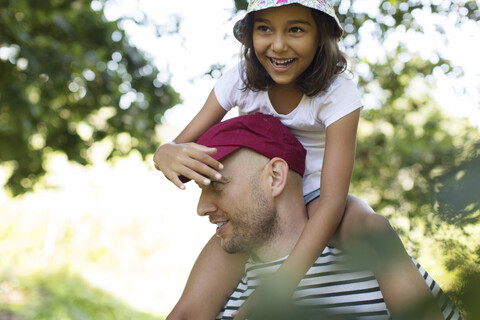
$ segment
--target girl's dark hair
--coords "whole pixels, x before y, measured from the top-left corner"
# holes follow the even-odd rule
[[[319,45],[317,51],[311,64],[296,80],[295,87],[307,96],[313,96],[327,89],[335,75],[343,73],[347,67],[347,59],[337,45],[342,35],[342,31],[339,27],[334,19],[326,14],[317,10],[311,9],[312,14],[316,23],[319,39]],[[248,15],[245,35],[243,43],[243,58],[246,78],[242,79],[245,85],[244,90],[249,89],[255,91],[267,91],[274,83],[274,82],[259,61],[255,54],[253,46],[253,29],[254,21],[253,16],[256,12],[253,12]]]

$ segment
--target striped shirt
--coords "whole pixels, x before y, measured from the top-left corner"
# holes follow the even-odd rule
[[[346,256],[340,250],[327,246],[321,255],[300,282],[293,296],[294,304],[301,310],[316,314],[326,315],[338,316],[342,319],[359,319],[380,320],[389,319],[389,314],[377,281],[372,272],[352,268],[345,260]],[[249,260],[246,265],[246,273],[217,318],[222,320],[233,319],[232,315],[258,286],[263,275],[271,274],[277,270],[287,257],[275,261],[266,263],[255,263]],[[429,286],[446,319],[462,319],[461,315],[438,285],[432,278],[416,261],[412,259]]]

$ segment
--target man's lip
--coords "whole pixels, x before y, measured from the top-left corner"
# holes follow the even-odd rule
[[[214,223],[217,224],[216,235],[219,236],[220,236],[223,231],[225,227],[228,223],[228,221],[219,221]]]

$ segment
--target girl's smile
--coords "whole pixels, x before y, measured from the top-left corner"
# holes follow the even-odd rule
[[[295,58],[289,59],[278,59],[271,57],[270,60],[271,63],[273,68],[278,72],[286,72],[291,65],[292,65],[295,60]]]
[[[295,4],[258,11],[254,15],[253,47],[257,58],[276,84],[283,85],[289,85],[294,84],[295,80],[306,70],[313,60],[318,47],[318,36],[317,27],[310,9],[300,5]]]

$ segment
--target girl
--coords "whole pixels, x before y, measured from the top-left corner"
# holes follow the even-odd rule
[[[398,237],[384,217],[377,214],[360,200],[347,194],[353,169],[357,127],[362,106],[354,82],[345,75],[347,61],[337,45],[343,31],[334,11],[332,0],[256,0],[249,3],[246,16],[235,25],[234,35],[243,44],[243,61],[224,75],[218,82],[201,110],[173,142],[160,146],[154,156],[155,167],[179,188],[185,188],[179,177],[184,176],[204,185],[221,179],[221,164],[210,157],[217,150],[192,143],[205,131],[223,118],[227,111],[236,106],[244,113],[262,112],[276,116],[292,131],[307,150],[306,170],[304,178],[304,194],[309,217],[308,224],[290,255],[275,276],[285,284],[283,295],[291,296],[299,282],[328,243],[349,251],[360,235],[373,235],[382,240],[368,252],[372,255],[364,258],[368,261],[385,254],[385,242],[392,246],[387,249],[397,254],[374,270],[389,310],[394,315],[402,313],[405,307],[421,297],[432,297],[429,289],[410,259]],[[168,319],[214,319],[242,276],[246,256],[225,254],[218,238],[213,237],[207,244],[195,263],[183,294]],[[251,297],[239,311],[236,318],[245,318],[256,301]],[[439,310],[434,310],[431,319],[443,319]]]

